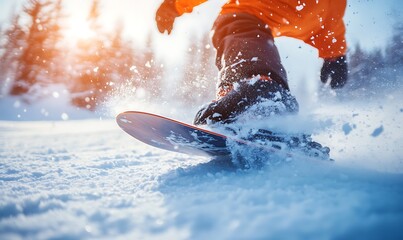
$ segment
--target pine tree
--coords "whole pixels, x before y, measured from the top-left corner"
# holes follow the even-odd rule
[[[210,41],[208,35],[209,34],[205,34],[201,41],[195,42],[190,45],[188,53],[186,57],[186,63],[184,67],[184,74],[182,84],[180,82],[179,95],[188,102],[191,102],[196,104],[200,104],[215,97],[215,86],[216,82],[215,73],[216,72],[214,64],[214,52],[210,45]]]
[[[211,46],[209,34],[207,32],[203,37],[200,48],[201,50],[201,56],[199,72],[200,79],[199,80],[199,84],[201,91],[201,93],[199,97],[203,102],[207,99],[215,99],[215,88],[217,80],[217,72],[215,64],[215,54],[214,50]]]
[[[150,32],[147,38],[146,43],[142,56],[138,56],[141,60],[139,67],[140,78],[138,86],[143,89],[150,94],[152,98],[157,98],[161,96],[162,74],[162,65],[156,58],[154,51],[154,46],[153,37]]]
[[[5,37],[4,41],[1,46],[0,67],[0,92],[2,96],[6,91],[7,93],[10,86],[8,86],[13,78],[14,80],[18,61],[22,53],[22,49],[24,49],[26,44],[26,34],[19,22],[20,20],[20,16],[16,14],[12,17],[12,21],[10,27],[4,31],[3,36]]]
[[[111,37],[111,44],[110,53],[111,57],[110,60],[112,67],[110,71],[113,76],[112,81],[116,84],[121,84],[132,78],[133,74],[133,68],[131,67],[136,65],[134,54],[133,43],[124,39],[123,38],[124,24],[120,21],[116,24],[115,31]]]
[[[92,5],[87,20],[91,30],[97,36],[89,39],[80,40],[77,45],[77,50],[78,52],[74,58],[77,62],[74,62],[74,75],[73,73],[74,80],[69,87],[72,94],[72,103],[77,106],[89,109],[90,110],[95,110],[99,102],[104,100],[108,81],[105,72],[107,71],[105,61],[108,56],[106,48],[107,44],[107,38],[106,34],[102,32],[99,23],[99,7],[100,9],[99,1],[93,0]]]
[[[197,85],[197,80],[199,71],[198,70],[200,66],[199,58],[200,54],[198,52],[198,45],[196,42],[192,42],[188,49],[184,67],[182,80],[179,84],[177,96],[183,101],[189,103],[194,103],[195,99],[195,94],[199,94],[199,91],[195,89]]]
[[[61,29],[61,24],[62,20],[66,18],[66,16],[63,11],[62,0],[55,0],[52,6],[52,10],[49,12],[51,21],[49,23],[48,30],[49,28],[49,33],[47,37],[47,54],[51,60],[48,65],[49,74],[48,77],[49,81],[55,83],[61,83],[65,81],[66,75],[66,71],[65,69],[67,53],[66,49],[64,49],[61,43],[62,38]]]
[[[394,33],[390,42],[390,43],[386,49],[386,53],[388,61],[388,64],[392,67],[397,68],[403,65],[403,23],[401,22],[397,22],[394,26]]]
[[[394,31],[389,43],[386,48],[385,53],[385,80],[387,81],[387,85],[397,87],[402,86],[403,82],[402,80],[403,70],[402,65],[403,67],[403,24],[400,19],[396,19],[396,23],[394,25],[393,31]]]
[[[60,37],[59,30],[58,19],[54,20],[54,12],[58,13],[61,3],[59,0],[56,4],[50,0],[29,0],[28,5],[24,7],[23,12],[28,16],[30,23],[27,33],[25,46],[22,46],[22,52],[18,60],[18,63],[15,80],[10,92],[13,95],[18,95],[26,93],[29,91],[30,87],[37,83],[42,84],[50,83],[52,74],[49,73],[51,72],[54,58],[58,56],[58,51],[55,47],[55,42]]]
[[[350,54],[349,59],[349,84],[353,86],[353,88],[357,88],[366,86],[368,84],[366,76],[367,75],[366,71],[366,64],[368,56],[367,55],[362,49],[359,43],[357,43],[357,44]]]
[[[88,21],[91,29],[95,34],[96,37],[80,41],[77,46],[78,52],[74,58],[78,60],[74,64],[74,70],[75,74],[73,83],[70,87],[73,96],[72,103],[77,106],[86,108],[90,110],[94,110],[108,98],[114,90],[123,84],[126,84],[133,74],[132,68],[135,64],[133,53],[132,43],[123,39],[123,24],[118,23],[114,32],[110,34],[103,32],[100,23],[99,25],[100,7],[98,0],[94,0],[89,14]]]

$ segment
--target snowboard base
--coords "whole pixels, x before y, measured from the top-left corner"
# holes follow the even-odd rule
[[[253,135],[251,139],[237,139],[236,136],[227,136],[168,118],[150,113],[135,111],[128,111],[119,114],[116,118],[117,123],[124,131],[138,140],[154,147],[166,150],[190,155],[209,156],[215,157],[232,155],[229,146],[229,142],[261,150],[265,154],[277,154],[287,158],[298,156],[311,157],[326,160],[330,160],[329,153],[330,149],[305,137],[301,138],[291,136],[279,137],[280,135],[273,134],[269,131],[263,130],[257,132],[269,133],[271,134]],[[267,144],[258,143],[252,139],[268,140],[266,141],[259,141]]]
[[[144,112],[132,111],[120,113],[116,118],[117,123],[125,132],[137,139],[149,145],[162,149],[191,155],[210,156],[221,156],[230,155],[230,152],[226,145],[227,137],[223,135],[171,119],[153,114]]]

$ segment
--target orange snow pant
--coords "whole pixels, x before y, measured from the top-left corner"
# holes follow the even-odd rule
[[[269,28],[265,27],[265,24],[257,18],[249,14],[238,13],[237,15],[229,14],[220,15],[215,22],[213,28],[214,33],[212,39],[213,44],[216,49],[216,65],[219,70],[219,88],[218,97],[225,95],[226,91],[231,89],[234,82],[237,82],[243,79],[258,75],[265,76],[272,80],[275,80],[286,88],[288,88],[286,73],[282,65],[279,53],[274,43],[272,34]]]

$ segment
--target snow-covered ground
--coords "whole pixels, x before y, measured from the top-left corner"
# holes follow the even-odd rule
[[[371,102],[367,99],[340,103],[337,99],[316,105],[311,114],[315,117],[311,126],[319,127],[314,139],[330,147],[335,163],[308,159],[298,159],[257,169],[244,170],[238,169],[225,160],[183,155],[148,147],[121,131],[113,120],[86,120],[21,122],[0,121],[0,239],[77,239],[82,238],[105,239],[374,239],[403,239],[403,137],[401,125],[403,121],[403,106],[401,102],[401,91]]]

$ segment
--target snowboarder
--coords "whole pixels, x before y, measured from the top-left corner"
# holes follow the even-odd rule
[[[287,81],[286,73],[282,65],[278,51],[274,43],[273,37],[286,36],[296,38],[318,49],[319,55],[324,61],[321,71],[321,80],[324,84],[329,81],[332,88],[340,88],[344,86],[347,80],[347,74],[345,28],[343,18],[346,6],[346,0],[253,0],[229,0],[223,7],[213,26],[212,43],[216,50],[216,65],[219,71],[219,82],[217,92],[217,100],[205,106],[197,113],[194,121],[195,125],[215,123],[228,123],[234,121],[242,112],[263,101],[269,100],[275,108],[270,110],[270,114],[279,114],[294,113],[298,111],[298,104],[295,98],[291,95]],[[193,8],[207,0],[165,0],[158,9],[156,15],[157,27],[161,33],[172,31],[175,19],[183,14],[192,12]]]

